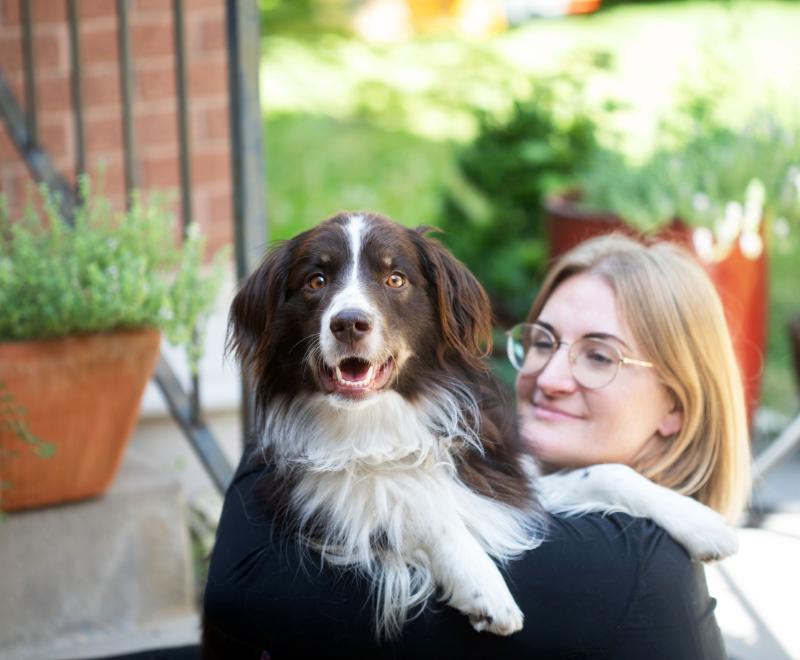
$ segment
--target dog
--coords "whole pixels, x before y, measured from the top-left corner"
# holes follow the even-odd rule
[[[601,466],[541,478],[518,438],[510,403],[489,371],[485,357],[491,342],[491,308],[486,294],[472,274],[423,228],[411,229],[372,213],[341,213],[273,249],[236,294],[229,316],[229,345],[253,384],[259,456],[271,467],[268,504],[288,531],[331,564],[354,568],[368,577],[375,590],[377,636],[396,637],[408,617],[436,594],[448,605],[467,615],[474,629],[507,636],[522,628],[523,617],[497,566],[542,543],[545,533],[544,507],[557,511],[622,510],[656,519],[696,557],[724,556],[734,551],[736,540],[720,516],[700,504],[654,484],[625,466]]]

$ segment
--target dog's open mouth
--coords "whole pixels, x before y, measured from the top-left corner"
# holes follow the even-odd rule
[[[380,390],[388,383],[394,369],[394,362],[391,358],[382,363],[374,363],[356,357],[342,359],[337,365],[332,367],[325,365],[322,374],[323,386],[328,393],[333,393],[350,398],[362,398],[373,392]]]

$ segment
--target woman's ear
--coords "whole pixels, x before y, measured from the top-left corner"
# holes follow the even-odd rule
[[[446,347],[454,351],[473,368],[484,371],[489,370],[483,359],[491,350],[491,305],[483,288],[469,270],[439,243],[425,235],[432,228],[419,226],[413,234],[423,271],[433,290],[439,318],[439,325]]]
[[[657,429],[658,434],[665,438],[668,438],[674,436],[679,433],[683,425],[683,412],[676,402],[670,411],[667,412],[662,418]]]

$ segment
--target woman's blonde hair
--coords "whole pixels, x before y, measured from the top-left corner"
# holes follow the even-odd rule
[[[618,307],[644,354],[643,358],[652,362],[658,375],[673,397],[683,416],[682,429],[673,437],[636,457],[632,467],[655,482],[695,498],[734,521],[741,513],[749,496],[750,450],[742,382],[720,299],[708,276],[686,251],[671,243],[659,242],[647,246],[621,235],[610,235],[586,241],[561,257],[549,272],[529,314],[529,321],[535,321],[554,290],[566,279],[582,273],[596,274],[604,278],[615,291]]]

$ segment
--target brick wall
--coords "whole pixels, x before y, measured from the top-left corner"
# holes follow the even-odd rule
[[[194,217],[208,237],[210,249],[232,242],[232,221],[224,0],[185,0],[185,36],[189,95]],[[169,0],[132,0],[130,20],[135,82],[135,122],[139,184],[142,189],[175,192],[175,210],[180,211],[177,189],[179,178],[172,14]],[[111,0],[80,0],[80,26],[87,170],[93,175],[104,167],[105,190],[119,210],[125,206],[120,88],[117,48],[116,3]],[[70,88],[70,52],[65,0],[36,0],[32,2],[39,137],[58,170],[72,183],[75,176],[75,140]],[[0,0],[0,66],[22,107],[25,103],[19,0]],[[0,121],[0,189],[8,196],[13,214],[19,211],[32,180]]]

